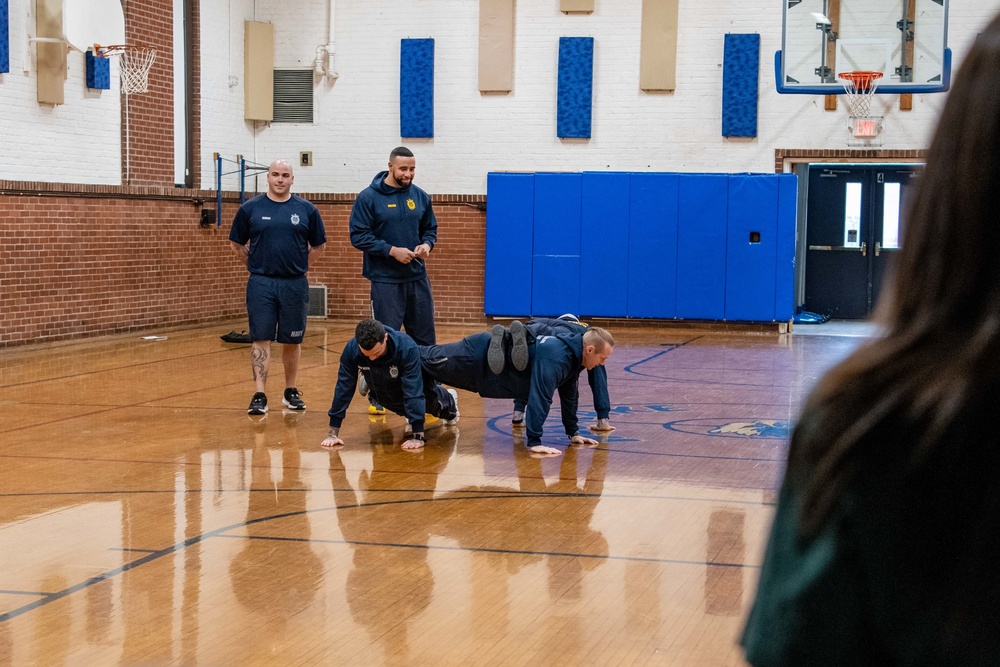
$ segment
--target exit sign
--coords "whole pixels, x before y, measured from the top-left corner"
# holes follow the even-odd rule
[[[873,138],[877,136],[879,129],[879,125],[877,119],[871,118],[856,118],[854,121],[854,138]]]

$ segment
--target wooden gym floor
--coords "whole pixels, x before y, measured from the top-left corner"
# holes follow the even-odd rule
[[[321,449],[341,350],[355,323],[310,321],[297,383],[309,407],[303,415],[281,413],[281,365],[272,363],[268,417],[252,421],[245,413],[252,392],[248,346],[223,343],[218,337],[241,322],[164,332],[167,340],[147,341],[134,335],[0,352],[0,665],[701,665],[713,667],[744,664],[736,640],[756,583],[790,426],[805,393],[822,371],[858,345],[864,338],[820,335],[732,334],[630,328],[615,332],[619,345],[608,362],[614,431],[596,447],[569,448],[561,457],[533,458],[510,428],[511,404],[460,392],[461,421],[428,431],[429,443],[419,454],[400,450],[404,420],[399,416],[369,417],[364,400],[356,396],[342,432],[348,446],[337,452]],[[556,400],[544,441],[564,447]],[[581,387],[581,422],[594,422],[585,374]],[[472,329],[439,330],[439,341],[457,340]]]

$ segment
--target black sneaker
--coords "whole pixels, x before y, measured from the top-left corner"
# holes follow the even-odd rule
[[[262,415],[267,413],[268,409],[266,395],[262,392],[256,392],[251,401],[247,411],[251,415]]]
[[[305,410],[306,406],[301,397],[299,392],[296,388],[293,387],[284,389],[284,395],[282,401],[283,404],[292,410]]]
[[[502,373],[505,365],[503,343],[505,332],[503,325],[497,324],[492,328],[491,339],[488,350],[487,358],[489,367],[492,373],[498,375]]]
[[[513,320],[509,327],[512,341],[511,352],[511,359],[514,366],[518,371],[522,371],[527,368],[529,360],[528,346],[526,336],[527,332],[525,327],[519,320]]]

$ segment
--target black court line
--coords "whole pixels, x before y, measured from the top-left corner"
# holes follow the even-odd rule
[[[26,591],[12,590],[0,589],[0,594],[20,595],[37,596],[43,596],[48,594],[43,592]]]
[[[373,507],[404,504],[509,498],[511,494],[489,495],[445,498],[397,500],[310,509],[261,517],[225,526],[190,538],[162,549],[150,552],[142,557],[58,591],[42,594],[39,599],[0,615],[0,624],[51,603],[58,601],[92,586],[115,578],[129,571],[215,537],[239,537],[225,534],[233,530],[269,521],[308,514],[349,509],[365,509]],[[596,558],[604,560],[625,560],[706,566],[738,567],[748,569],[759,569],[759,566],[743,564],[722,564],[682,560],[629,557],[595,556],[584,554],[567,554],[554,552],[552,554],[567,557]],[[592,497],[596,494],[519,493],[519,497],[554,498]],[[449,550],[470,551],[477,550],[458,547],[431,547],[416,545],[386,545],[405,548],[445,549]],[[529,555],[545,555],[549,552],[511,551],[510,553]]]
[[[489,495],[492,499],[527,496],[534,497],[542,497],[547,496],[581,498],[602,498],[620,500],[654,500],[746,505],[768,507],[774,506],[775,502],[752,500],[724,499],[709,497],[699,497],[660,495],[591,493],[582,492],[574,493],[536,491],[526,492],[516,489],[502,489],[492,488],[488,490],[470,489],[461,489],[460,493]],[[108,495],[121,496],[147,494],[176,494],[176,489],[167,490],[129,490],[52,492],[0,493],[0,498],[44,497],[57,496],[97,496]],[[257,489],[185,489],[181,493],[190,494],[265,493],[316,493],[357,492],[353,487],[323,489],[277,488],[268,487]],[[421,488],[404,489],[367,489],[367,493],[406,494],[414,493],[427,494],[429,489]],[[523,478],[532,480],[545,479],[545,476],[532,476]],[[427,498],[419,501],[426,502]]]
[[[402,543],[362,541],[358,540],[343,540],[262,536],[220,535],[220,538],[242,539],[348,545],[357,546],[370,546],[413,549],[431,551],[452,551],[482,553],[493,553],[532,556],[547,556],[601,560],[635,562],[647,562],[747,569],[760,569],[760,566],[737,563],[681,560],[683,559],[661,559],[646,557],[636,557],[578,553],[477,547],[436,546]]]

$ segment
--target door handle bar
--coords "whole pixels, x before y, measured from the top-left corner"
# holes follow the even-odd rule
[[[863,256],[867,256],[867,246],[866,242],[863,242],[860,247],[848,246],[812,245],[808,246],[808,250],[829,251],[843,251],[860,252]],[[876,254],[878,254],[879,247],[876,243]]]

